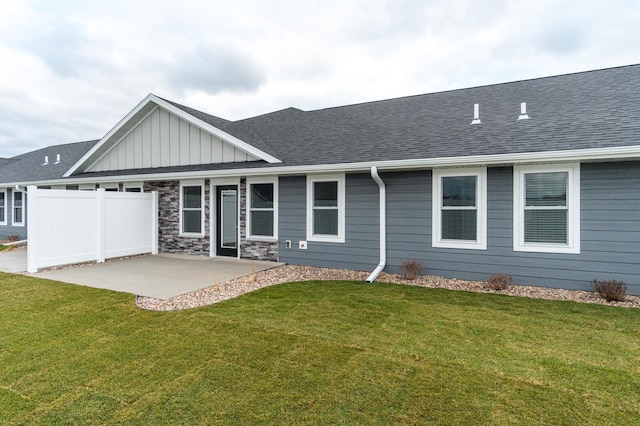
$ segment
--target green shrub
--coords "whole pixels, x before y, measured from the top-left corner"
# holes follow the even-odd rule
[[[606,281],[602,281],[594,280],[593,283],[595,289],[598,294],[608,302],[615,301],[624,301],[626,293],[627,288],[623,281],[612,280]]]

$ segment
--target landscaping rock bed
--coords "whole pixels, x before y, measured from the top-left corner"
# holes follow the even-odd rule
[[[221,283],[214,283],[210,287],[168,299],[156,299],[148,297],[138,296],[135,301],[140,308],[149,310],[164,311],[187,309],[214,304],[268,286],[288,282],[315,280],[338,280],[365,281],[369,274],[368,272],[292,265],[284,265],[225,282]],[[515,296],[555,300],[560,300],[602,304],[621,307],[640,308],[640,297],[627,295],[625,302],[607,302],[594,292],[565,290],[539,287],[512,285],[505,290],[497,291],[487,289],[484,282],[468,281],[430,276],[423,276],[413,280],[405,280],[399,275],[381,273],[377,281],[407,285],[484,293],[495,293]]]

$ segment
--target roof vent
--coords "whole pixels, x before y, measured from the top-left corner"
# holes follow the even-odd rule
[[[481,121],[479,117],[479,104],[475,103],[477,104],[474,104],[474,116],[473,121],[469,124],[481,124]]]
[[[42,166],[48,165],[49,163],[48,155],[47,157],[45,154],[44,164],[43,162]]]
[[[527,115],[526,108],[526,102],[522,102],[520,105],[521,109],[520,115],[518,118],[518,120],[524,120],[529,119],[531,118]]]
[[[57,154],[56,156],[56,160],[54,164],[59,164],[60,162],[60,154]]]

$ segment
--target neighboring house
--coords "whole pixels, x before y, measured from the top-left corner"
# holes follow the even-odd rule
[[[91,141],[51,146],[3,160],[0,164],[0,240],[4,240],[11,236],[16,236],[20,239],[26,239],[26,201],[25,184],[32,183],[44,188],[69,189],[77,189],[77,185],[71,182],[52,185],[48,181],[61,179],[65,172],[94,145],[99,141]]]
[[[421,260],[429,274],[481,281],[498,272],[513,274],[515,283],[590,290],[592,280],[625,280],[631,293],[640,293],[640,65],[622,67],[309,111],[291,108],[243,120],[227,121],[150,94],[99,141],[52,147],[15,157],[0,169],[0,182],[5,182],[5,226],[13,226],[15,184],[85,189],[100,186],[113,190],[159,191],[159,251],[276,260],[289,263],[373,271],[380,264],[387,271],[398,273],[402,260]],[[76,153],[60,155],[65,166],[45,176],[44,154],[53,162],[63,146]]]

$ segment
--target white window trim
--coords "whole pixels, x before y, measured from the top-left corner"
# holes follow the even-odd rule
[[[307,217],[306,224],[306,229],[307,241],[339,243],[345,243],[345,215],[346,211],[345,174],[332,174],[330,175],[308,175],[306,181],[307,181],[306,196],[307,204],[306,213]],[[316,182],[330,182],[337,181],[338,185],[338,235],[329,235],[313,234],[313,184]]]
[[[25,226],[25,217],[26,197],[26,193],[19,191],[13,190],[12,195],[11,211],[12,225],[15,226]],[[22,198],[21,215],[21,220],[18,222],[13,221],[15,217],[15,194],[20,193]]]
[[[179,208],[179,236],[184,237],[204,237],[205,233],[205,185],[204,180],[186,180],[180,181]],[[183,188],[192,186],[200,186],[201,190],[201,203],[200,207],[201,211],[201,232],[197,233],[183,232]]]
[[[557,253],[580,254],[580,163],[571,163],[571,164],[553,165],[514,166],[513,185],[514,214],[513,233],[513,250],[527,252]],[[554,172],[568,172],[567,203],[568,214],[567,233],[567,244],[547,243],[524,243],[524,230],[525,182],[524,175],[531,173],[551,173]]]
[[[255,178],[247,178],[246,183],[246,227],[245,234],[247,240],[266,241],[272,242],[278,240],[278,210],[279,200],[278,179],[277,177],[271,178],[261,178],[257,177]],[[251,188],[253,184],[273,184],[273,206],[272,210],[274,215],[273,220],[273,235],[269,236],[255,235],[251,235]],[[262,209],[266,211],[270,209]]]
[[[439,169],[434,169],[432,175],[432,246],[439,248],[474,249],[481,250],[487,250],[487,170],[485,166],[481,168]],[[457,176],[476,176],[476,203],[477,219],[476,229],[477,233],[475,241],[453,240],[441,239],[442,231],[441,215],[442,205],[442,177],[455,177]]]
[[[140,189],[140,193],[144,192],[144,187],[143,182],[139,181],[135,181],[137,182],[124,182],[123,185],[123,191],[127,193],[127,189],[138,188]]]
[[[86,183],[84,184],[79,184],[78,186],[78,190],[86,190],[95,191],[96,189],[96,185],[93,183]]]
[[[0,216],[0,225],[7,225],[7,213],[9,205],[7,191],[6,189],[0,189],[0,193],[4,194],[4,215]]]
[[[119,183],[115,182],[112,182],[108,183],[100,183],[99,186],[100,189],[105,189],[105,191],[109,191],[115,189],[118,193],[119,191]]]

